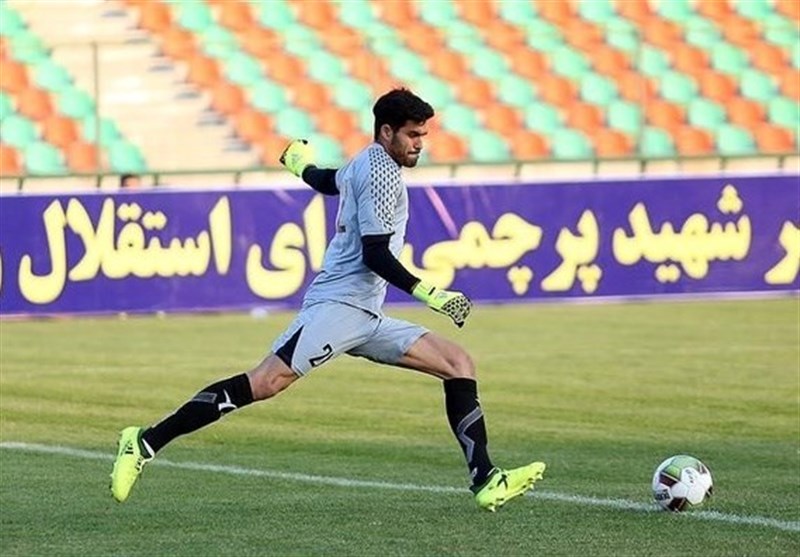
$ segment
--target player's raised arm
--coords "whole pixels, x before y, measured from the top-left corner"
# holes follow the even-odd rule
[[[304,139],[291,141],[282,154],[279,160],[286,168],[296,176],[302,179],[315,190],[326,195],[340,195],[337,187],[335,178],[337,169],[325,169],[317,168],[314,163],[314,154],[313,147]]]

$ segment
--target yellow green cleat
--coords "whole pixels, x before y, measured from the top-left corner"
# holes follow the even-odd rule
[[[152,457],[145,456],[145,451],[141,443],[142,427],[127,427],[121,431],[118,447],[118,451],[111,475],[111,491],[114,498],[119,502],[124,502],[128,497],[133,486],[141,474],[143,467]]]
[[[509,470],[495,469],[484,484],[473,488],[477,505],[483,509],[493,512],[510,500],[532,489],[536,481],[542,479],[546,466],[543,462],[535,462],[525,466]]]

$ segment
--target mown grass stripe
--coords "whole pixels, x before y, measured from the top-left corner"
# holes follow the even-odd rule
[[[361,480],[239,467],[235,466],[190,462],[175,462],[163,459],[153,460],[149,465],[241,476],[260,477],[342,487],[369,488],[449,494],[457,493],[464,494],[467,490],[463,488]],[[600,498],[537,490],[528,495],[537,499],[591,506],[645,512],[660,511],[655,505],[620,499]],[[764,527],[793,532],[800,532],[800,522],[756,516],[742,516],[712,511],[694,511],[677,515],[686,518]],[[113,461],[113,454],[61,446],[16,442],[0,442],[0,449],[13,450],[45,454],[54,454],[96,460]]]

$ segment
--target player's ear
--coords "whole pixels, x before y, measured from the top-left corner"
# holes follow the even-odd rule
[[[387,141],[391,140],[393,136],[393,130],[389,124],[382,124],[380,130],[380,134],[383,139]]]

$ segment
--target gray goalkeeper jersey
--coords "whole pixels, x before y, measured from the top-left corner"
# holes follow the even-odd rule
[[[379,315],[386,295],[387,282],[365,266],[362,256],[362,236],[391,234],[390,249],[394,257],[399,257],[403,245],[408,217],[408,194],[402,179],[400,166],[392,159],[380,144],[372,143],[336,172],[336,184],[340,194],[335,234],[327,249],[321,271],[308,288],[304,300],[304,306],[326,301],[335,301],[354,306]]]

